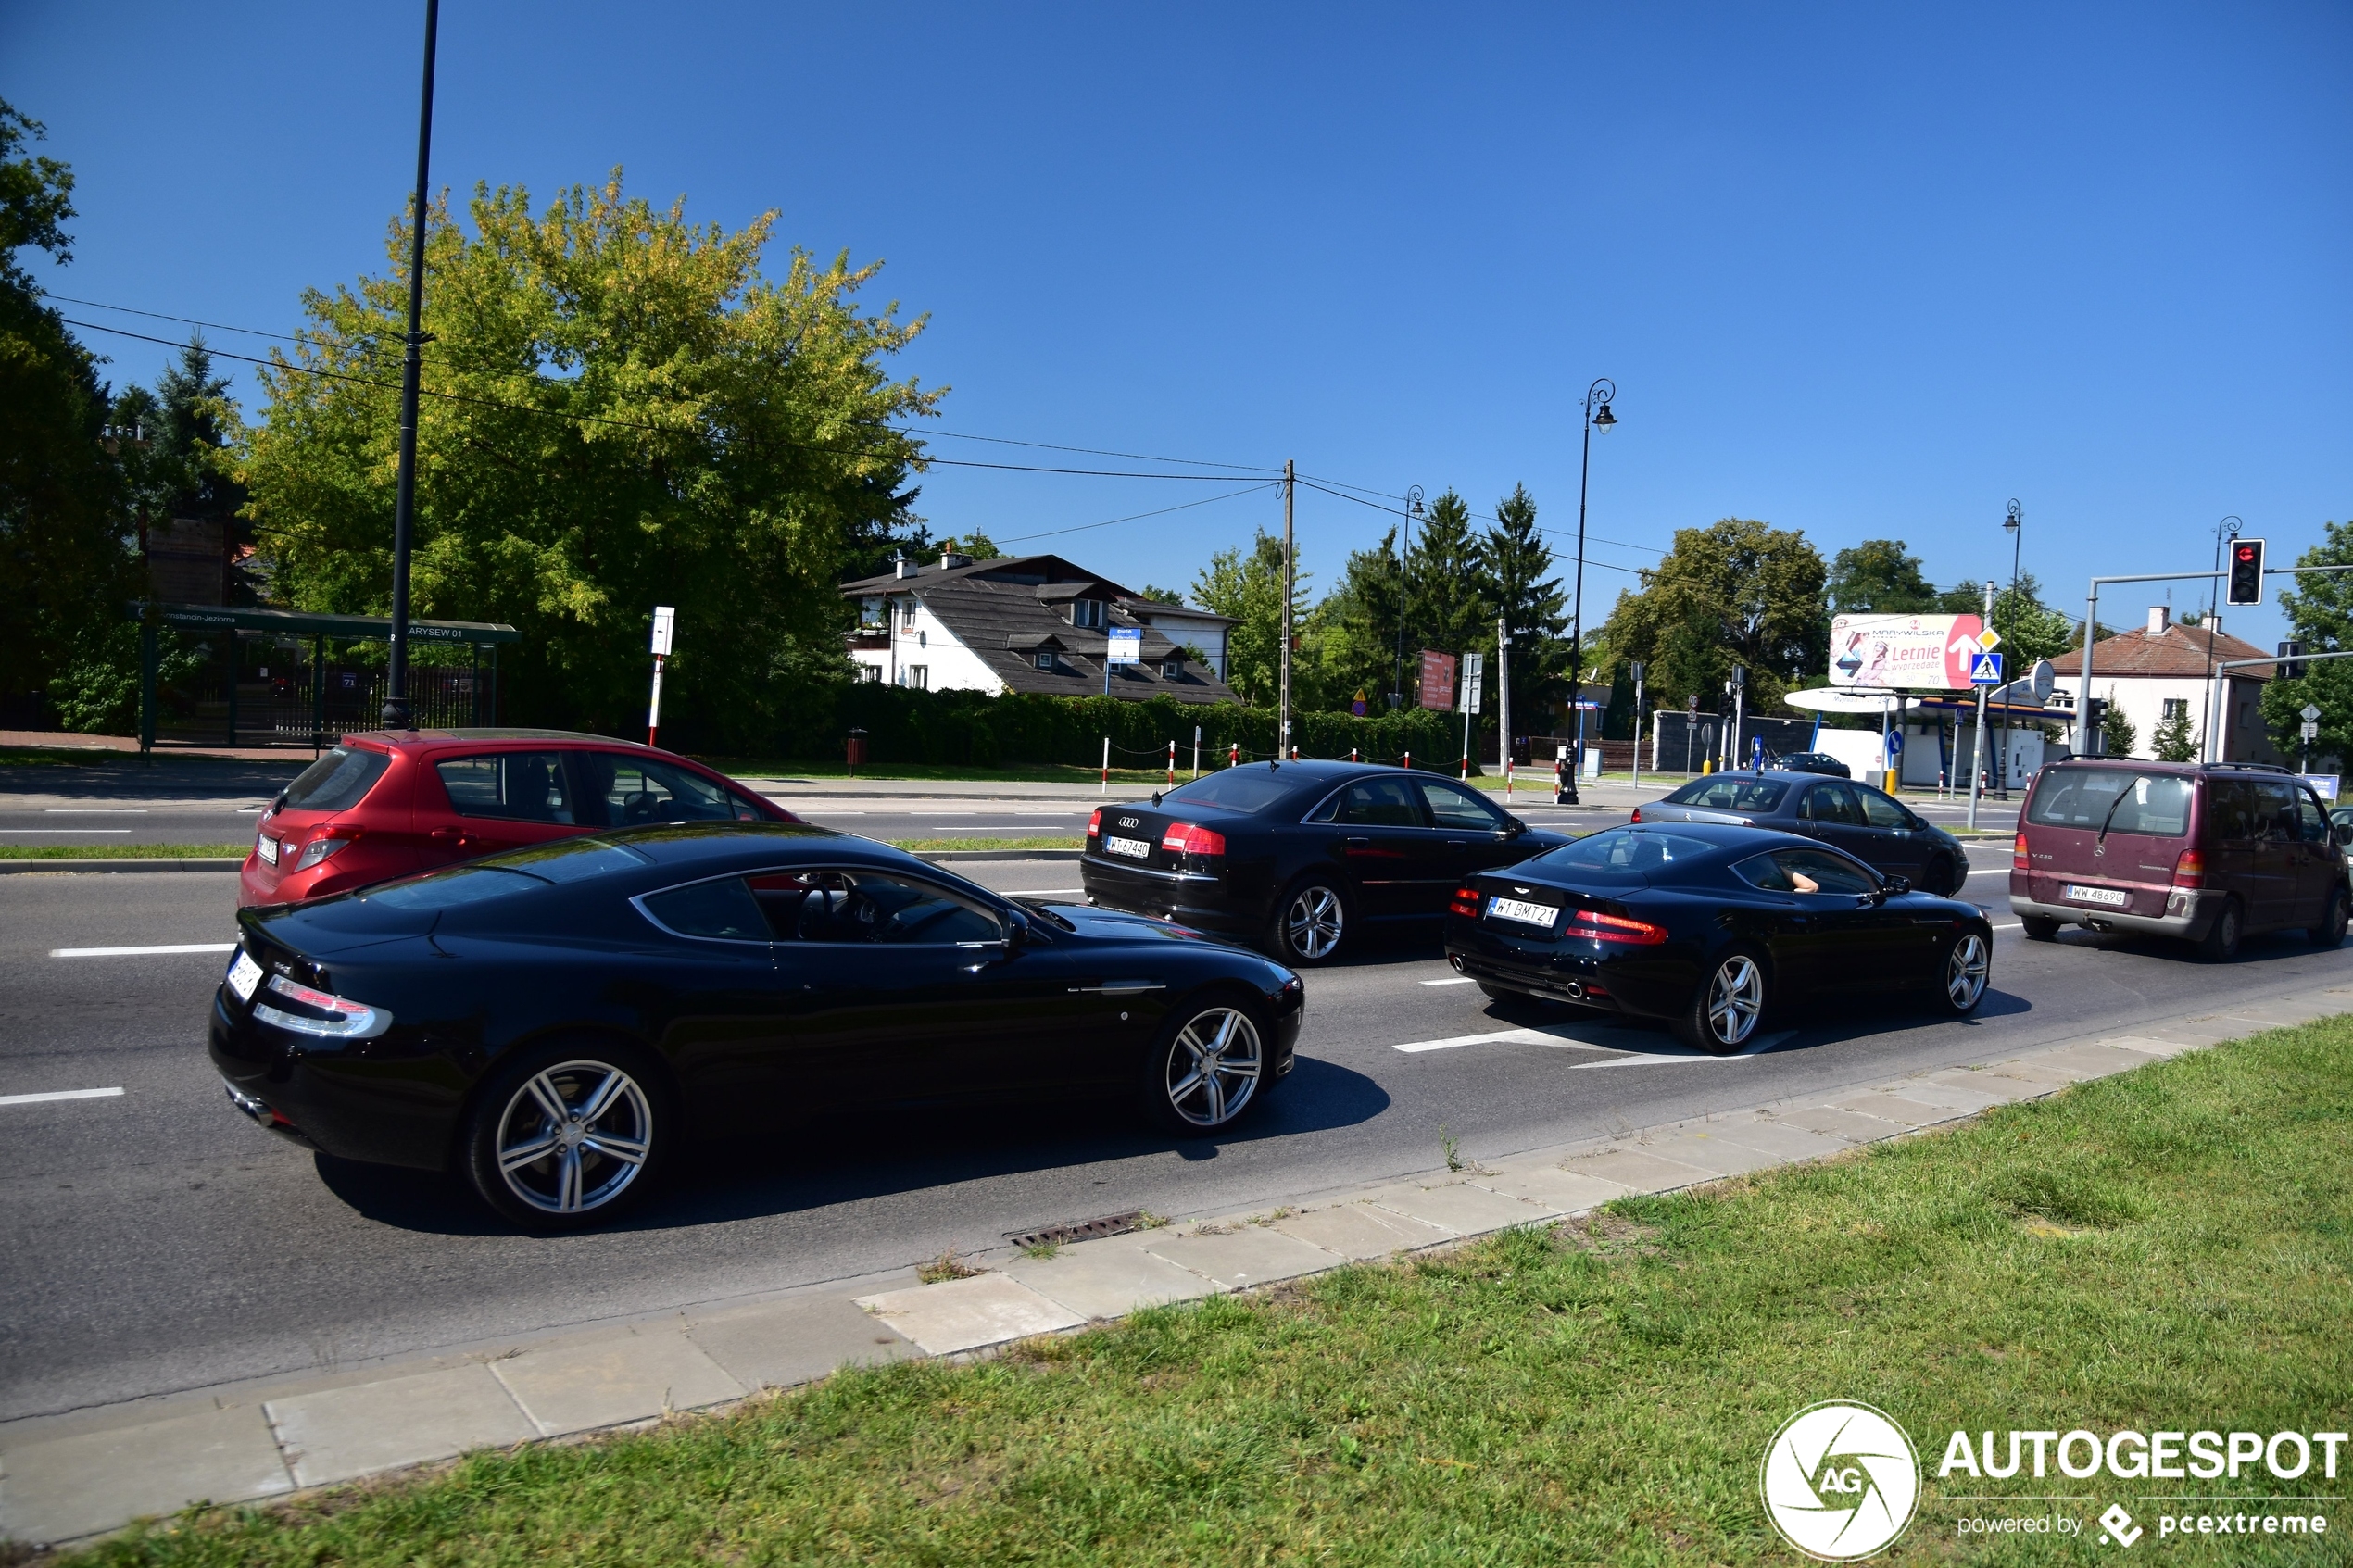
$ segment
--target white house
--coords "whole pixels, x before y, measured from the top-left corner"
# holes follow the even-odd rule
[[[2193,734],[2202,738],[2214,706],[2217,681],[2221,682],[2221,747],[2208,754],[2225,761],[2286,762],[2271,743],[2260,714],[2261,695],[2275,668],[2268,662],[2215,675],[2215,663],[2268,657],[2259,649],[2221,631],[2219,617],[2191,628],[2171,621],[2166,607],[2150,607],[2145,628],[2101,639],[2092,648],[2092,695],[2108,701],[2128,720],[2135,734],[2134,755],[2151,758],[2156,729],[2171,714],[2186,714]],[[2053,659],[2057,680],[2052,706],[2080,709],[2083,652],[2080,647]]]
[[[843,584],[842,593],[860,607],[859,626],[848,638],[849,654],[872,681],[935,690],[1020,691],[1065,696],[1110,695],[1139,701],[1163,695],[1188,703],[1231,703],[1239,700],[1223,680],[1230,620],[1194,608],[1148,601],[1056,556],[1036,556],[980,560],[945,552],[935,564],[900,558],[891,573]],[[1104,669],[1110,631],[1139,631],[1140,662]]]

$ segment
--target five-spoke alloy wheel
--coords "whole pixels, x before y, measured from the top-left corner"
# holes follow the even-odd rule
[[[1957,1017],[1973,1012],[1983,996],[1990,979],[1990,950],[1984,938],[1974,932],[1966,931],[1948,946],[1940,973],[1940,1000],[1944,1010]]]
[[[1265,1030],[1249,1010],[1232,1001],[1219,1001],[1177,1011],[1147,1060],[1141,1092],[1146,1111],[1158,1125],[1182,1135],[1202,1135],[1228,1127],[1261,1098],[1270,1073]]]
[[[627,1198],[635,1197],[672,1126],[657,1071],[623,1050],[573,1047],[518,1061],[491,1085],[475,1108],[467,1140],[468,1173],[481,1196],[506,1215],[534,1228],[572,1227],[602,1222]]]
[[[1722,954],[1676,1022],[1679,1032],[1688,1044],[1712,1054],[1728,1055],[1738,1051],[1753,1038],[1766,1007],[1767,975],[1759,957],[1748,950],[1734,948]]]
[[[1328,882],[1317,879],[1306,881],[1292,888],[1277,913],[1275,936],[1282,958],[1291,965],[1317,965],[1330,961],[1338,952],[1347,933],[1348,909],[1342,893]]]

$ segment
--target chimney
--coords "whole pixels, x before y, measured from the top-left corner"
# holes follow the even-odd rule
[[[894,558],[895,577],[901,580],[912,578],[917,575],[918,569],[915,563],[902,552]]]
[[[940,569],[945,571],[972,564],[972,558],[950,550],[943,550],[940,559]]]
[[[2170,607],[2160,605],[2148,608],[2146,633],[2151,637],[2159,636],[2167,630],[2170,619]]]

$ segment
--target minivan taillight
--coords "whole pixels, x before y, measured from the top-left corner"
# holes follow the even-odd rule
[[[2204,869],[2202,853],[2195,848],[2183,850],[2177,858],[2173,872],[2172,885],[2181,888],[2200,888],[2203,884]]]
[[[1227,848],[1223,834],[1195,824],[1176,823],[1168,828],[1162,842],[1162,848],[1175,853],[1205,856],[1223,856]]]
[[[2029,848],[2027,835],[2021,831],[2015,835],[2013,852],[2013,869],[2020,871],[2030,870]]]

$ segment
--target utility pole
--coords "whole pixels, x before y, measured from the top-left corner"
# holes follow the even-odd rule
[[[1972,756],[1972,779],[1967,825],[1972,831],[1976,829],[1980,801],[1983,794],[1983,774],[1987,748],[1985,733],[1988,686],[1979,684],[1976,688],[1977,701],[1976,721]],[[1983,591],[1985,622],[1990,625],[1994,604],[1995,583],[1987,579]],[[2085,709],[2079,701],[2078,718]]]
[[[2013,572],[2008,601],[2011,611],[2009,631],[2002,635],[2014,643],[2016,635],[2017,603],[2020,573],[2020,549],[2022,542],[2022,508],[2015,497],[2008,502],[2004,527],[2013,536]],[[2007,802],[2007,775],[2012,767],[2010,757],[2012,701],[2006,697],[2003,707],[2003,763],[1999,780],[2000,797]],[[2010,656],[2015,658],[2016,650],[2013,646]]]
[[[1389,704],[1392,711],[1401,710],[1407,690],[1404,648],[1408,599],[1406,568],[1412,522],[1423,512],[1423,489],[1419,484],[1410,485],[1405,497],[1407,504],[1399,533],[1398,562],[1400,600],[1398,608],[1396,637],[1396,671]]]
[[[1638,792],[1641,784],[1641,757],[1643,723],[1645,662],[1639,660],[1630,661],[1630,671],[1634,684],[1634,745],[1632,769],[1633,784]]]
[[[1284,508],[1284,534],[1278,720],[1277,758],[1290,760],[1291,751],[1292,668],[1292,612],[1295,575],[1293,506],[1295,484],[1295,467],[1292,459],[1286,460],[1283,486]]]
[[[1511,633],[1506,620],[1498,618],[1500,769],[1504,778],[1505,801],[1512,799],[1511,741],[1511,707],[1509,692],[1509,651]]]
[[[388,683],[381,721],[386,729],[401,730],[412,727],[407,692],[410,564],[413,527],[416,443],[422,345],[427,340],[421,329],[428,203],[429,155],[433,104],[438,0],[426,0],[426,20],[416,183],[412,211],[407,329],[398,445]]]

